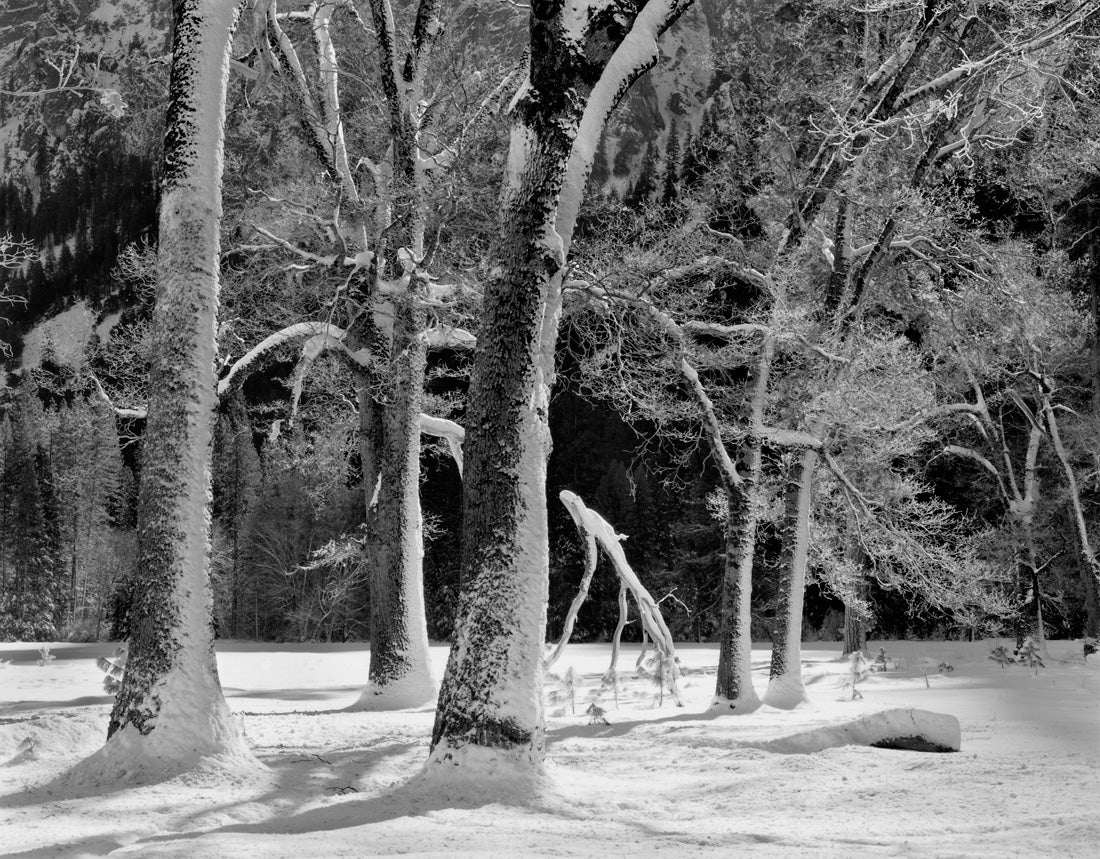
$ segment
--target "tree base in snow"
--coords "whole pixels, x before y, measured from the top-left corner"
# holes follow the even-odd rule
[[[264,777],[269,771],[252,753],[237,722],[233,720],[219,735],[215,744],[192,744],[186,731],[172,732],[163,726],[144,736],[132,727],[126,727],[115,734],[101,749],[78,763],[63,776],[64,782],[75,787],[85,786],[89,787],[122,782],[139,784],[166,780],[186,772],[208,772],[217,779]]]
[[[438,691],[430,675],[425,672],[410,674],[395,682],[384,685],[370,683],[354,704],[345,709],[349,712],[368,711],[386,711],[408,709],[434,705],[437,699]]]
[[[808,699],[800,677],[792,677],[788,675],[771,680],[763,699],[764,704],[778,709],[791,710],[807,702]]]
[[[442,789],[455,794],[521,799],[535,795],[546,785],[548,776],[541,754],[530,748],[502,749],[471,744],[453,745],[446,740],[441,740],[432,751],[420,777],[426,785]]]
[[[726,713],[745,714],[755,711],[762,706],[762,702],[756,695],[740,697],[736,699],[728,699],[717,694],[712,700],[710,706],[711,711]]]

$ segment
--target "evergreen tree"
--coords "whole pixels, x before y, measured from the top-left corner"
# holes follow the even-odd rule
[[[260,458],[256,450],[242,392],[237,389],[217,423],[214,442],[213,477],[214,517],[228,542],[227,581],[222,582],[221,594],[227,615],[221,618],[223,633],[238,637],[245,634],[242,615],[244,610],[243,599],[244,589],[243,572],[250,519],[256,506],[263,478]]]
[[[653,146],[650,142],[646,147],[638,177],[634,185],[624,199],[625,204],[632,209],[639,211],[647,207],[657,191],[656,159]]]
[[[607,137],[605,133],[600,139],[600,143],[595,154],[593,165],[589,181],[589,189],[598,193],[611,176],[610,166],[607,153]]]
[[[37,438],[42,419],[42,410],[35,394],[25,382],[19,395],[11,428],[11,441],[4,458],[3,491],[10,528],[5,530],[7,555],[11,571],[9,585],[0,597],[0,637],[10,640],[47,640],[56,637],[56,601],[59,567],[56,502],[53,492],[53,476],[47,457],[40,455]],[[46,469],[44,493],[39,473],[40,466]]]
[[[679,131],[676,120],[672,119],[666,148],[663,187],[661,197],[661,203],[666,206],[676,202],[679,196],[680,168],[680,152]]]
[[[66,569],[62,547],[60,512],[57,481],[48,449],[40,443],[35,452],[35,468],[37,473],[39,501],[38,530],[31,538],[36,546],[35,562],[32,566],[35,578],[32,589],[40,606],[49,606],[50,618],[54,630],[60,630],[66,619]]]

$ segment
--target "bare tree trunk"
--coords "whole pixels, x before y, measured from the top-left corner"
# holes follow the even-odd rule
[[[785,523],[783,539],[784,548],[776,624],[773,641],[769,683],[764,699],[765,704],[791,710],[806,699],[801,674],[801,646],[803,606],[809,543],[809,523],[814,471],[818,455],[816,450],[808,449],[796,454],[788,475]]]
[[[847,599],[844,606],[844,634],[842,655],[847,656],[856,651],[866,652],[867,640],[866,620],[861,611],[857,610]],[[862,548],[853,538],[847,552],[849,559],[862,569],[867,562],[866,556]],[[856,597],[865,604],[868,591],[868,582],[861,574],[859,581],[855,585]]]
[[[1077,542],[1082,562],[1080,567],[1085,599],[1085,605],[1087,617],[1087,634],[1095,636],[1100,629],[1100,606],[1097,601],[1097,592],[1100,587],[1100,563],[1091,545],[1079,488],[1073,467],[1061,438],[1059,427],[1049,396],[1043,396],[1043,413],[1048,426],[1053,446],[1065,474],[1077,535]]]
[[[177,0],[160,219],[157,296],[153,315],[154,345],[139,500],[139,567],[126,672],[111,715],[108,744],[100,754],[126,768],[187,766],[210,754],[254,761],[222,695],[214,655],[209,572],[209,518],[210,464],[215,402],[215,339],[218,292],[223,126],[230,50],[240,6],[238,0]]]
[[[463,588],[455,637],[440,696],[432,743],[435,760],[458,764],[477,749],[505,751],[518,762],[538,763],[543,753],[541,666],[548,592],[548,546],[545,491],[546,463],[551,448],[547,415],[552,367],[548,368],[540,347],[546,323],[547,308],[562,259],[560,245],[554,246],[553,217],[568,154],[568,141],[551,135],[541,141],[530,131],[528,139],[510,159],[520,162],[518,181],[507,189],[496,273],[485,287],[484,317],[469,388],[464,456]]]
[[[765,336],[754,372],[753,393],[749,409],[750,434],[742,445],[739,459],[748,465],[741,472],[740,483],[727,482],[728,514],[726,526],[726,553],[721,600],[719,661],[713,707],[736,712],[749,712],[759,707],[760,702],[751,679],[751,598],[756,536],[760,515],[761,501],[759,497],[762,468],[762,432],[765,405],[775,347],[775,336],[769,332]],[[723,444],[719,437],[711,444]]]
[[[379,444],[380,461],[374,467],[380,478],[376,509],[368,511],[371,609],[370,614],[371,655],[368,686],[352,709],[394,709],[424,705],[435,699],[436,691],[431,675],[423,589],[423,548],[420,500],[420,417],[427,348],[419,335],[424,325],[423,312],[415,307],[415,297],[396,310],[393,353],[385,405],[371,405],[381,415],[375,429],[367,429]]]
[[[1020,592],[1021,621],[1017,629],[1017,648],[1021,645],[1025,637],[1029,636],[1034,639],[1044,657],[1048,657],[1045,635],[1045,630],[1042,612],[1042,595],[1040,585],[1040,568],[1031,514],[1026,514],[1021,517],[1020,524],[1024,538],[1023,551],[1018,569]]]
[[[861,616],[849,605],[845,603],[844,612],[844,635],[842,656],[847,656],[857,651],[866,651],[867,641],[866,630]]]

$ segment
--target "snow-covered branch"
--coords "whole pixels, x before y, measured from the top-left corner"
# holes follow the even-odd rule
[[[463,469],[463,445],[465,438],[465,431],[463,427],[455,422],[421,413],[419,420],[421,434],[444,439],[447,443],[453,458],[461,476]]]
[[[147,419],[147,410],[145,407],[135,408],[119,407],[115,405],[98,378],[93,372],[90,375],[96,389],[97,394],[100,398],[114,413],[117,417],[137,419]]]
[[[617,575],[628,588],[636,600],[643,628],[651,637],[662,659],[670,670],[670,684],[675,696],[675,682],[680,673],[672,635],[656,602],[635,574],[626,558],[622,545],[625,537],[617,534],[609,523],[600,515],[586,506],[579,496],[568,490],[562,490],[559,494],[560,499],[570,513],[578,529],[586,539],[594,538],[611,561]],[[564,647],[564,639],[557,649]]]
[[[271,334],[247,352],[232,365],[228,373],[218,382],[218,395],[223,396],[245,371],[251,367],[260,358],[275,349],[288,343],[319,336],[324,336],[341,343],[347,334],[344,330],[327,323],[319,322],[299,322]]]
[[[459,327],[443,326],[433,326],[424,331],[424,337],[429,348],[440,349],[472,349],[476,347],[477,340],[476,336],[467,330]]]

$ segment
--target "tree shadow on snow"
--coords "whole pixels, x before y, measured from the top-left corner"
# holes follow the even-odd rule
[[[538,782],[490,786],[480,783],[458,784],[434,781],[428,778],[426,770],[422,768],[408,780],[377,795],[359,799],[343,799],[332,804],[289,815],[282,809],[267,819],[253,823],[239,823],[192,831],[152,836],[137,842],[142,846],[182,843],[209,836],[226,834],[293,835],[327,832],[420,816],[443,810],[472,810],[491,805],[520,806],[537,810],[543,805],[542,783]],[[210,814],[212,810],[204,809],[195,819]],[[265,803],[270,799],[256,799],[255,803]],[[308,799],[315,801],[318,797],[314,795]]]
[[[197,791],[220,787],[228,782],[240,785],[241,800],[222,806],[223,810],[241,806],[278,802],[282,807],[305,804],[325,794],[326,789],[341,789],[366,776],[388,759],[418,748],[422,744],[381,740],[375,745],[337,750],[271,749],[258,748],[253,751],[260,763],[250,771],[242,771],[239,764],[225,763],[216,758],[206,759],[183,770],[175,769],[158,774],[144,773],[139,776],[112,778],[102,775],[90,779],[82,768],[90,758],[84,759],[41,784],[0,797],[0,809],[12,809],[102,797],[177,783],[183,791]],[[210,808],[204,808],[187,818],[194,818],[210,813]]]
[[[572,738],[610,738],[623,736],[638,728],[647,726],[681,722],[707,722],[722,717],[735,715],[726,711],[713,709],[702,712],[691,711],[673,713],[669,715],[652,719],[642,719],[626,720],[609,724],[586,724],[568,725],[547,730],[546,737],[547,748],[551,749],[555,743]],[[614,711],[610,711],[609,717],[614,718]]]

